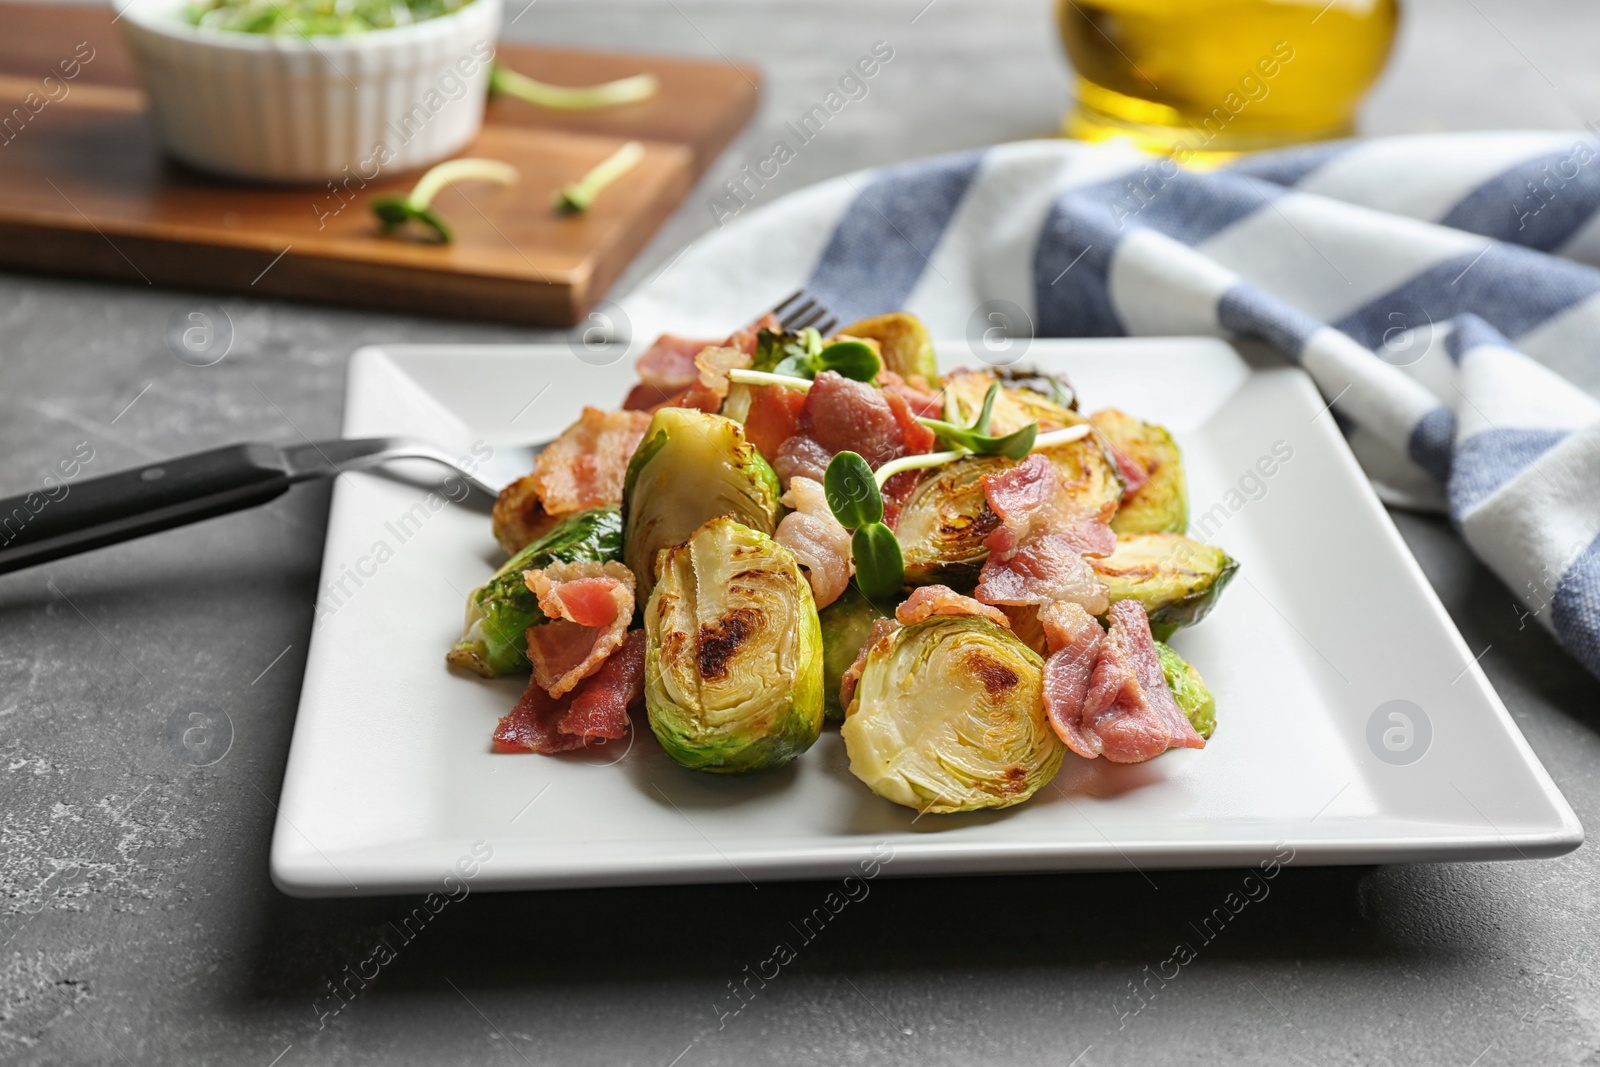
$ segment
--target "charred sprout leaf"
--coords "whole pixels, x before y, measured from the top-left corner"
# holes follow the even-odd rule
[[[986,619],[972,616],[936,616],[900,630],[871,650],[841,731],[853,773],[882,798],[925,812],[939,813],[1007,807],[1024,801],[1056,775],[1066,750],[1046,720],[1042,696],[1042,659],[1006,629]]]
[[[937,382],[938,375],[935,351],[928,331],[917,317],[905,312],[896,312],[859,321],[840,331],[841,335],[878,342],[880,359],[884,368],[905,378],[920,377],[930,385]]]
[[[1157,640],[1156,649],[1165,679],[1179,707],[1202,738],[1209,739],[1215,729],[1215,699],[1196,669],[1174,650]]]
[[[1109,557],[1088,559],[1108,591],[1111,602],[1135,598],[1146,608],[1153,636],[1163,641],[1181,627],[1197,623],[1209,613],[1239,565],[1221,549],[1193,540],[1181,534],[1157,533],[1118,535],[1116,551]]]
[[[681,543],[708,519],[727,515],[765,535],[774,532],[780,508],[778,479],[767,462],[745,438],[741,427],[730,419],[685,408],[664,408],[656,412],[628,467],[624,485],[624,561],[637,576],[640,601],[646,599],[654,585],[657,554],[664,548]]]
[[[1074,425],[1066,430],[1045,432],[1036,442],[1034,451],[1044,455],[1055,467],[1065,490],[1080,509],[1109,518],[1123,498],[1124,488],[1122,477],[1105,441],[1086,420],[1073,414]]]
[[[875,621],[888,616],[888,611],[882,610],[864,596],[853,584],[835,602],[818,612],[824,659],[824,705],[826,719],[835,720],[843,719],[844,709],[839,702],[839,692],[844,673],[853,663],[869,636]],[[892,601],[881,602],[887,608]]]
[[[391,234],[408,223],[414,222],[429,230],[439,243],[449,243],[453,238],[453,232],[441,215],[431,209],[431,201],[447,185],[460,181],[479,180],[508,185],[515,183],[518,177],[516,168],[498,160],[471,158],[463,158],[444,162],[428,170],[405,197],[383,196],[372,199],[368,205],[379,221],[383,234]]]
[[[871,468],[862,456],[852,451],[844,451],[834,456],[824,473],[824,489],[827,501],[836,519],[847,529],[854,529],[883,521],[884,510],[880,492]]]
[[[491,68],[489,84],[491,93],[501,93],[541,107],[559,110],[587,110],[616,106],[652,98],[659,90],[659,80],[655,75],[646,73],[595,85],[579,87],[560,86],[538,81],[496,63]]]
[[[1112,409],[1095,412],[1090,420],[1114,448],[1143,467],[1148,475],[1147,483],[1126,496],[1111,524],[1118,534],[1157,532],[1183,533],[1188,527],[1187,491],[1180,451],[1167,430]]]
[[[622,558],[622,522],[619,507],[610,505],[572,514],[510,558],[489,580],[468,596],[465,632],[446,657],[449,664],[490,677],[528,668],[525,633],[529,627],[546,621],[535,596],[523,579],[523,572],[559,562],[610,561]]]
[[[905,579],[905,569],[900,547],[894,532],[880,521],[859,527],[852,535],[852,556],[856,570],[855,579],[862,593],[870,599],[882,603],[891,602],[900,595]]]
[[[553,205],[558,211],[568,214],[580,213],[589,209],[596,197],[610,184],[631,170],[644,156],[644,148],[639,141],[629,141],[593,168],[577,182],[565,185],[553,196]]]
[[[667,755],[684,767],[718,773],[742,773],[780,766],[807,750],[817,739],[823,720],[823,655],[819,621],[809,585],[789,551],[764,534],[723,516],[703,524],[686,541],[662,552],[659,580],[643,613],[646,639],[646,705],[651,728]]]

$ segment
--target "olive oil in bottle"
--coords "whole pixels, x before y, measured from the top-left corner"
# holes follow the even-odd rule
[[[1092,141],[1128,140],[1148,150],[1204,160],[1223,158],[1237,152],[1349,135],[1360,100],[1384,67],[1398,20],[1397,0],[1057,0],[1057,17],[1063,46],[1076,75],[1077,101],[1065,122],[1066,135]]]

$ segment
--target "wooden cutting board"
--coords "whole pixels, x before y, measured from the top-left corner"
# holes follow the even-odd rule
[[[760,75],[751,67],[722,62],[503,44],[498,59],[521,73],[557,84],[582,85],[649,71],[659,76],[662,90],[650,101],[597,112],[550,112],[513,99],[492,98],[482,134],[464,154],[506,160],[522,172],[517,186],[446,189],[434,204],[458,231],[450,246],[381,238],[365,202],[373,196],[407,192],[417,175],[387,175],[343,199],[325,186],[258,186],[214,178],[166,159],[155,144],[134,69],[110,10],[76,5],[0,2],[0,268],[89,276],[147,285],[266,295],[328,303],[561,327],[579,322],[755,111]],[[645,158],[580,216],[560,216],[549,206],[552,193],[610,154],[628,138],[644,142]],[[35,112],[15,111],[49,74],[83,42],[94,52],[66,93]]]

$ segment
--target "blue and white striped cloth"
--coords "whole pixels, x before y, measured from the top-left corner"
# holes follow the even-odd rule
[[[1312,374],[1381,495],[1393,505],[1446,510],[1466,541],[1574,656],[1600,677],[1600,373],[1600,146],[1583,134],[1509,133],[1422,136],[1338,143],[1248,157],[1230,168],[1199,174],[1124,149],[1059,141],[1019,143],[836,178],[756,209],[704,238],[623,304],[640,339],[661,330],[714,335],[803,285],[845,320],[902,307],[920,314],[937,337],[965,336],[972,311],[985,301],[1006,300],[1022,308],[1039,336],[1220,335],[1265,340]]]

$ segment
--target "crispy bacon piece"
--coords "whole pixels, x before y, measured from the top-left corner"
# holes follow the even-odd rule
[[[622,738],[629,730],[628,711],[642,701],[644,676],[644,630],[634,630],[593,675],[583,680],[568,697],[553,698],[533,679],[517,705],[501,719],[493,736],[493,750],[504,753],[529,751],[550,754],[569,751]]]
[[[541,452],[536,462],[531,484],[547,514],[559,516],[604,504],[620,502],[627,464],[649,425],[650,417],[641,411],[607,411],[585,406],[579,419]]]
[[[932,432],[917,422],[910,406],[903,397],[845,377],[831,370],[818,374],[801,407],[794,435],[780,445],[772,463],[782,482],[797,476],[820,481],[829,461],[839,452],[849,450],[860,454],[873,469],[899,456],[927,453],[937,440]]]
[[[1176,704],[1163,675],[1145,611],[1137,601],[1124,600],[1110,607],[1110,630],[1101,645],[1075,725],[1071,720],[1071,699],[1076,690],[1069,684],[1077,675],[1058,677],[1057,690],[1062,699],[1060,716],[1067,725],[1061,738],[1082,755],[1104,755],[1109,761],[1121,763],[1143,762],[1173,747],[1203,748],[1205,743]],[[1051,700],[1047,679],[1047,702]]]
[[[785,439],[772,458],[772,465],[782,484],[787,485],[793,478],[804,477],[821,483],[828,465],[834,454],[808,435],[800,433]]]
[[[781,502],[793,510],[781,520],[774,539],[790,550],[806,571],[818,610],[834,602],[846,590],[852,570],[851,536],[834,517],[821,484],[807,477],[794,477]]]
[[[667,334],[662,335],[636,360],[636,369],[642,384],[631,391],[624,407],[630,410],[644,410],[662,405],[664,401],[693,387],[700,378],[700,370],[695,363],[696,357],[707,347],[731,347],[750,355],[754,353],[759,331],[763,329],[776,330],[782,328],[778,320],[769,313],[757,322],[722,341],[689,339]]]
[[[873,469],[900,455],[911,454],[905,447],[905,431],[887,396],[871,385],[849,379],[833,371],[824,371],[815,378],[802,411],[801,429],[832,455],[845,450],[857,451]]]
[[[840,704],[848,712],[869,654],[879,643],[901,628],[901,624],[898,620],[880,617],[874,620],[873,626],[854,661],[841,677]]]
[[[635,579],[631,571],[619,562],[554,563],[548,567],[524,572],[524,581],[537,596],[539,605],[548,620],[527,630],[528,651],[535,681],[556,699],[571,691],[581,680],[597,671],[608,655],[623,642],[634,608]]]
[[[775,461],[784,443],[795,437],[799,429],[799,416],[806,399],[806,393],[780,386],[750,386],[750,406],[744,422],[745,437],[770,461]]]
[[[509,555],[513,555],[543,535],[559,521],[559,517],[547,513],[539,499],[535,476],[530,473],[507,486],[498,496],[492,510],[491,522],[494,535],[501,548]]]
[[[1039,609],[1039,621],[1043,628],[1049,651],[1043,674],[1045,709],[1053,730],[1073,751],[1090,759],[1100,755],[1104,744],[1098,735],[1085,730],[1082,724],[1084,706],[1093,672],[1106,636],[1098,623],[1079,603],[1058,600]]]
[[[918,375],[908,380],[891,371],[881,370],[877,376],[877,384],[885,393],[898,396],[905,401],[914,415],[931,418],[943,418],[943,406],[941,394],[928,390],[926,381]]]
[[[642,384],[665,397],[688,388],[697,379],[697,369],[694,364],[695,356],[704,348],[717,342],[684,338],[664,333],[637,359],[635,367]]]
[[[1095,615],[1109,607],[1105,588],[1083,556],[1107,556],[1115,550],[1115,534],[1097,516],[1081,513],[1064,490],[1053,463],[1037,453],[1016,466],[983,478],[986,501],[1003,524],[984,540],[991,553],[982,570],[975,596],[986,603],[1012,605],[1043,604],[1056,600],[1073,600]]]
[[[907,600],[896,608],[896,617],[903,625],[910,625],[924,620],[934,615],[975,616],[986,618],[1009,629],[1009,620],[1000,609],[962,595],[943,585],[930,585],[916,588]]]
[[[1003,555],[1014,550],[1038,533],[1049,533],[1069,537],[1082,555],[1107,556],[1116,550],[1115,534],[1097,516],[1082,513],[1064,490],[1054,465],[1044,455],[1034,454],[1016,466],[982,479],[986,500],[1003,525],[984,542],[990,549]]]
[[[729,393],[731,382],[728,375],[730,370],[748,368],[752,361],[751,355],[742,349],[728,345],[711,345],[702,349],[694,359],[697,375],[696,380],[685,393],[681,401],[682,406],[693,407],[708,413],[717,413]]]
[[[1054,600],[1076,601],[1093,614],[1103,613],[1109,605],[1106,588],[1078,549],[1078,542],[1066,535],[1044,534],[1035,537],[1006,556],[993,552],[983,566],[974,596],[985,604],[1006,605],[1048,604]]]
[[[1114,446],[1111,450],[1124,484],[1124,498],[1130,498],[1149,481],[1149,473],[1141,463]]]

